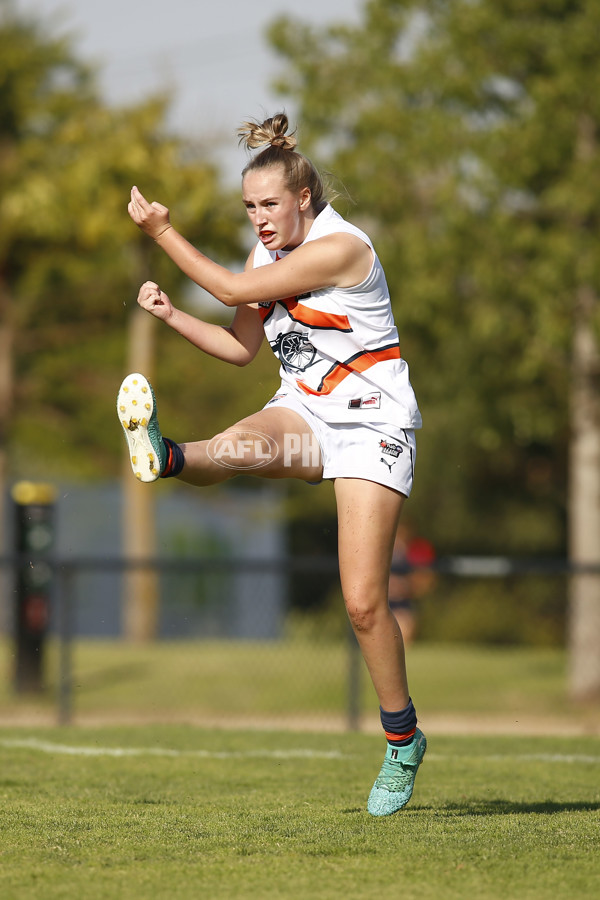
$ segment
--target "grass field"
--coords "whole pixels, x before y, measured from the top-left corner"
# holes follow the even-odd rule
[[[349,654],[344,646],[299,641],[267,644],[186,642],[133,646],[120,642],[78,641],[73,651],[74,726],[55,727],[56,647],[49,646],[46,694],[19,698],[11,689],[12,645],[0,644],[0,801],[0,897],[4,900],[127,900],[172,898],[321,900],[391,896],[437,900],[553,900],[600,897],[600,709],[571,708],[565,692],[565,656],[562,650],[416,645],[408,652],[412,688],[429,745],[410,806],[395,816],[378,821],[366,813],[366,799],[383,757],[384,744],[376,726],[360,734],[328,731],[333,722],[344,728]],[[366,726],[374,725],[372,691],[363,676],[360,705]],[[277,732],[259,728],[267,722],[280,722]],[[205,727],[221,718],[228,728]]]
[[[310,900],[396,896],[405,898],[533,900],[600,897],[600,746],[597,738],[432,737],[410,806],[392,818],[372,819],[365,810],[366,798],[383,753],[381,738],[372,735],[211,731],[191,727],[146,725],[137,727],[5,729],[1,732],[0,896],[5,900],[114,900],[118,898],[211,898],[294,898]]]

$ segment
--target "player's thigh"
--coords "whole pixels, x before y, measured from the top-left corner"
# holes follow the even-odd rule
[[[402,493],[373,481],[351,478],[337,478],[334,483],[338,515],[338,542],[340,573],[343,592],[346,598],[362,596],[380,598],[387,603],[388,583],[394,540],[401,511],[406,498]]]
[[[228,428],[227,433],[242,433],[264,435],[269,439],[273,460],[263,472],[268,477],[295,477],[317,482],[321,480],[323,469],[322,457],[319,442],[309,425],[300,414],[286,407],[271,407],[259,411],[241,420]]]

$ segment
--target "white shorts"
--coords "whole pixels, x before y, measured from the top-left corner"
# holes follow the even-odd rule
[[[415,431],[384,423],[371,422],[349,423],[327,423],[318,417],[292,393],[275,395],[263,408],[282,407],[293,410],[301,416],[313,432],[320,446],[323,465],[323,479],[328,480],[340,477],[359,478],[382,484],[409,496],[413,485],[416,450]]]

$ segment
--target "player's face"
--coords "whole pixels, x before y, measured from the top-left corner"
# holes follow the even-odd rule
[[[306,189],[297,194],[290,191],[285,184],[282,166],[276,166],[248,172],[244,178],[242,187],[243,199],[249,218],[260,241],[270,250],[290,250],[302,243],[310,227],[305,214],[310,208],[310,191]]]

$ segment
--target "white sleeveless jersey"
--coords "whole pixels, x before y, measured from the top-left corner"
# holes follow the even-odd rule
[[[296,297],[258,304],[267,339],[280,362],[281,392],[292,392],[320,418],[330,423],[373,422],[388,422],[404,428],[421,428],[421,417],[409,378],[408,364],[401,358],[397,330],[394,322],[385,274],[368,236],[345,220],[328,204],[315,220],[304,243],[339,231],[356,235],[370,247],[373,253],[373,265],[365,281],[352,288],[329,287]],[[260,242],[254,252],[254,267],[272,263],[286,255],[285,251],[270,251]]]

